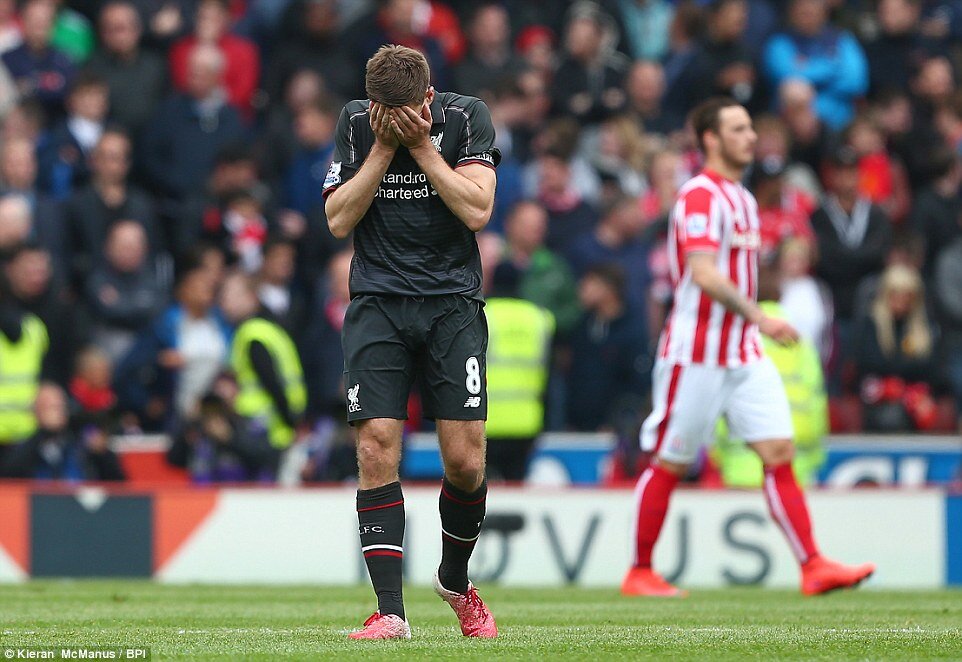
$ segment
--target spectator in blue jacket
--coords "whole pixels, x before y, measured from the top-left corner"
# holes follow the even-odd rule
[[[121,410],[136,414],[143,428],[174,429],[178,422],[196,413],[201,399],[209,391],[217,376],[226,365],[231,339],[230,326],[215,305],[217,282],[213,272],[199,261],[193,261],[181,269],[175,288],[175,300],[136,341],[115,371],[114,384]]]
[[[42,190],[55,199],[62,201],[68,198],[73,191],[87,182],[91,173],[91,155],[104,132],[109,105],[109,89],[103,79],[93,74],[81,72],[76,78],[67,99],[67,117],[52,128],[39,146],[39,183]]]
[[[21,11],[23,42],[20,46],[3,54],[2,61],[13,79],[20,94],[38,99],[50,116],[59,116],[63,109],[63,104],[75,72],[74,66],[68,56],[52,47],[50,43],[55,19],[55,5],[47,0],[29,0]]]
[[[801,79],[810,83],[816,91],[815,109],[821,119],[833,130],[844,129],[854,116],[854,100],[867,92],[869,82],[867,61],[864,52],[854,36],[829,24],[826,0],[792,0],[789,10],[787,30],[776,34],[767,42],[763,55],[763,67],[773,86],[777,87],[787,80]]]
[[[307,217],[322,210],[324,206],[322,193],[324,180],[330,164],[334,146],[333,138],[338,110],[325,103],[309,104],[297,113],[295,120],[295,130],[299,145],[287,173],[285,182],[287,207]]]

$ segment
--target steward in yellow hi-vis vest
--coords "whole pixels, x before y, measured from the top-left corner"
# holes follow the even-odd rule
[[[527,459],[534,441],[544,427],[544,407],[543,398],[548,376],[555,322],[552,314],[534,303],[518,298],[494,297],[487,300],[485,310],[489,332],[487,355],[487,376],[488,416],[486,424],[489,469],[507,480],[523,480],[527,466]]]
[[[40,383],[43,364],[49,343],[46,326],[38,317],[28,313],[22,316],[18,333],[11,333],[12,329],[0,328],[0,444],[16,444],[36,433],[37,423],[34,407]]]
[[[269,318],[269,313],[262,311],[253,281],[243,274],[235,273],[228,277],[221,288],[220,305],[225,316],[236,328],[231,347],[230,361],[238,383],[239,390],[234,406],[236,413],[258,426],[262,425],[272,447],[279,451],[289,447],[296,437],[296,427],[306,407],[307,398],[301,362],[295,344],[287,332],[278,324]]]
[[[279,449],[287,448],[295,438],[297,421],[304,413],[307,399],[301,363],[295,344],[289,335],[280,325],[263,317],[253,317],[243,322],[236,331],[231,348],[231,364],[237,378],[239,390],[235,405],[238,414],[247,418],[264,420],[271,446]]]
[[[820,358],[817,350],[811,342],[803,339],[791,346],[782,346],[765,336],[763,340],[764,353],[771,359],[782,378],[789,402],[794,430],[795,456],[793,467],[797,480],[805,486],[812,483],[818,470],[826,459],[822,441],[828,430],[828,406]],[[763,469],[759,457],[741,441],[729,439],[727,427],[723,419],[719,424],[716,444],[711,453],[721,472],[723,483],[729,487],[761,487],[763,480]],[[768,301],[759,303],[760,308],[771,317],[784,318],[784,313],[777,302]]]

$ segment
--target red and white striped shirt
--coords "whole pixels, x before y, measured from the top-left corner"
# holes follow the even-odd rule
[[[742,294],[752,301],[757,301],[758,254],[760,246],[760,223],[757,204],[752,194],[741,184],[729,181],[713,171],[706,169],[686,183],[680,190],[670,218],[668,244],[671,280],[674,291],[674,304],[661,337],[658,354],[659,359],[682,365],[699,364],[727,367],[737,367],[760,359],[763,355],[757,325],[747,323],[744,318],[729,311],[713,300],[694,283],[685,257],[692,252],[715,253],[719,271],[733,282]]]

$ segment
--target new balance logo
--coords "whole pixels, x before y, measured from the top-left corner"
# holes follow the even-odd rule
[[[349,401],[348,408],[348,413],[353,413],[361,411],[361,407],[358,401],[359,384],[355,384],[354,386],[348,389],[347,396]]]
[[[468,397],[464,405],[465,408],[476,408],[480,407],[481,401],[481,397],[477,396],[473,397]]]

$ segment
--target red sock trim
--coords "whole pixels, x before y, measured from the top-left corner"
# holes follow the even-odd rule
[[[357,508],[357,512],[366,512],[380,509],[384,509],[398,506],[403,505],[404,501],[400,500],[391,503],[361,508]]]
[[[667,512],[671,493],[679,481],[678,476],[656,464],[650,466],[641,476],[636,487],[636,518],[634,567],[650,568],[653,549],[660,534]]]
[[[819,555],[814,539],[810,515],[804,493],[797,482],[790,462],[772,467],[766,467],[764,490],[771,515],[785,535],[799,563],[804,564]]]

